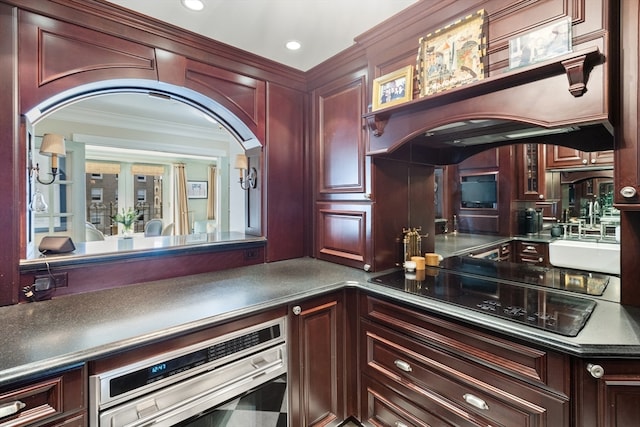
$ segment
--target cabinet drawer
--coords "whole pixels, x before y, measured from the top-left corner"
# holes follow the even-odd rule
[[[517,262],[520,262],[535,265],[546,266],[548,263],[548,244],[544,243],[523,241],[516,241]]]
[[[77,426],[85,424],[85,413],[78,412],[85,409],[86,385],[85,367],[79,367],[27,383],[12,386],[8,389],[3,388],[0,392],[0,405],[5,405],[15,403],[23,407],[15,414],[0,419],[0,427],[8,426],[15,427],[38,425],[42,425],[46,422],[51,421],[48,425],[72,425]],[[61,418],[65,416],[69,417],[65,421]],[[73,416],[68,416],[76,412]]]
[[[435,411],[440,407],[450,407],[461,408],[479,420],[485,419],[484,425],[526,426],[562,426],[568,424],[568,398],[533,388],[519,383],[505,376],[486,368],[457,358],[434,348],[420,344],[380,326],[363,321],[362,335],[363,361],[362,365],[366,374],[383,376],[388,382],[395,382],[408,388],[416,395],[412,398],[429,411]]]
[[[361,307],[363,316],[430,346],[434,347],[459,358],[488,368],[497,372],[547,390],[565,395],[569,393],[570,361],[568,356],[553,352],[535,348],[522,344],[460,324],[456,323],[374,297],[361,294]]]
[[[474,427],[487,425],[485,420],[474,419],[474,415],[468,413],[460,407],[451,412],[451,408],[437,407],[431,412],[411,403],[402,396],[408,394],[406,389],[401,385],[393,385],[389,387],[383,386],[384,378],[381,382],[367,375],[362,375],[361,384],[362,407],[365,412],[362,418],[365,423],[377,426],[410,427],[426,427],[445,426]]]

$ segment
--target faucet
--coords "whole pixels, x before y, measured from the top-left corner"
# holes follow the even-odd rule
[[[600,213],[600,206],[598,201],[597,199],[594,201],[589,202],[589,218],[590,226],[592,227],[596,225],[597,219],[599,217]]]

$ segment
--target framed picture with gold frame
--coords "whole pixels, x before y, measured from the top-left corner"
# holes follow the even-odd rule
[[[480,10],[475,13],[464,17],[432,33],[420,38],[416,69],[420,91],[420,96],[428,96],[449,89],[461,86],[484,78],[485,74],[486,48],[486,34],[487,28],[485,10]]]
[[[401,69],[377,78],[373,82],[373,88],[372,111],[397,105],[412,100],[413,94],[413,66],[409,65]]]

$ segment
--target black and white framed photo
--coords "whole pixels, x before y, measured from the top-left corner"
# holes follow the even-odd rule
[[[540,62],[568,53],[572,52],[571,22],[571,18],[568,17],[541,28],[522,35],[509,41],[509,67],[512,69],[526,66]]]
[[[208,196],[208,181],[188,181],[187,186],[187,195],[189,199],[206,199]]]

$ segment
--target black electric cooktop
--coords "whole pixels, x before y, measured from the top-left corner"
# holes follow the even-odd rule
[[[576,336],[586,323],[596,306],[595,300],[578,296],[523,284],[507,283],[473,275],[449,271],[431,267],[414,273],[406,273],[403,269],[369,279],[369,281],[423,297],[438,300],[554,333],[571,337]]]

